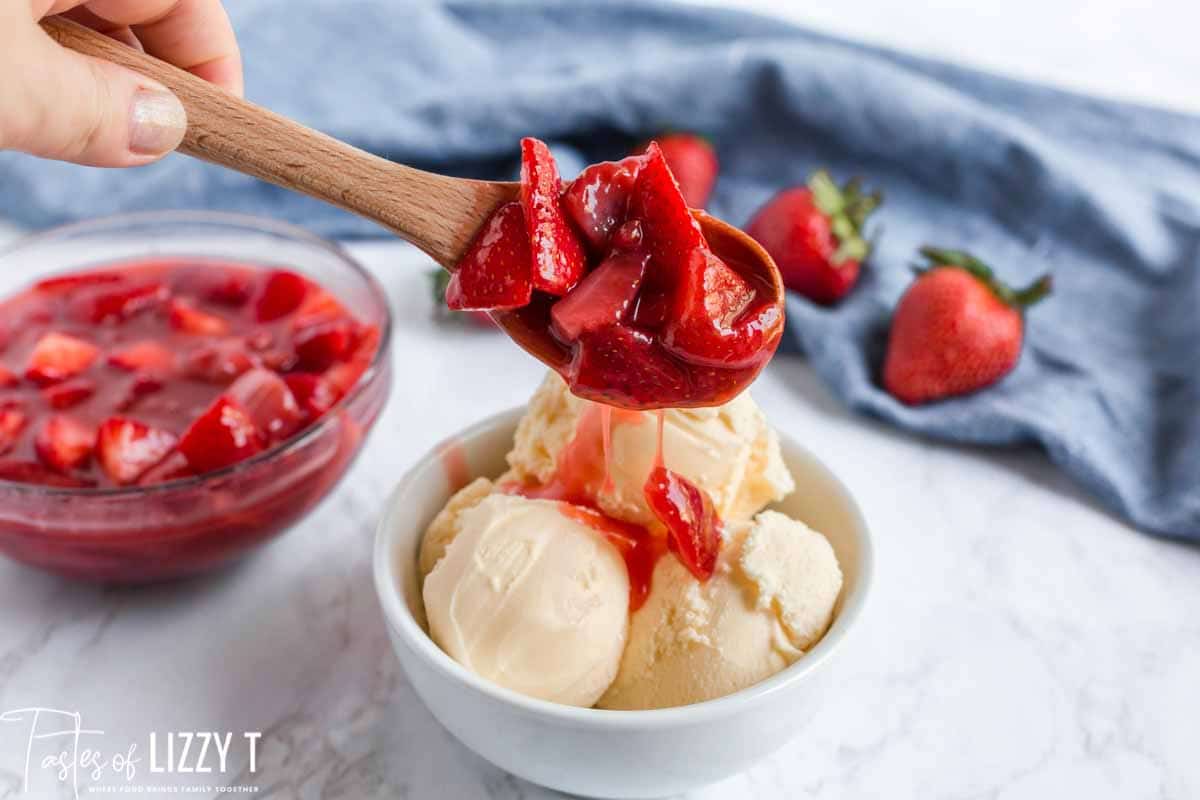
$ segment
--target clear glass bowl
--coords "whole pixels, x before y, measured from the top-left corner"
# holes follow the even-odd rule
[[[380,349],[355,386],[317,423],[270,450],[223,470],[152,486],[111,489],[63,489],[0,480],[0,551],[12,558],[63,575],[111,582],[140,583],[188,576],[225,564],[291,527],[331,491],[352,462],[387,399],[392,381],[390,362],[391,315],[382,286],[338,246],[292,226],[262,218],[203,212],[167,212],[118,216],[67,226],[29,237],[0,255],[0,296],[8,296],[49,275],[149,257],[207,258],[290,269],[304,274],[336,295],[362,321],[380,327]]]

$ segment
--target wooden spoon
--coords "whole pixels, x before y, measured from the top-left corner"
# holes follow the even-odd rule
[[[517,198],[520,184],[454,178],[422,171],[375,156],[233,95],[193,75],[61,17],[47,17],[41,25],[61,46],[127,67],[165,84],[180,99],[188,115],[188,129],[178,151],[325,201],[376,222],[424,251],[443,268],[453,269],[483,221],[500,204]],[[777,267],[763,249],[744,232],[700,211],[693,211],[715,251],[733,256],[782,297],[783,287]]]
[[[374,221],[420,248],[447,270],[457,263],[481,223],[500,204],[518,197],[519,183],[458,179],[422,171],[375,156],[242,99],[191,74],[66,19],[51,16],[41,22],[43,29],[63,47],[127,67],[162,83],[178,96],[188,115],[188,129],[178,151],[328,202]]]
[[[498,205],[517,198],[520,184],[453,178],[422,171],[375,156],[233,95],[193,75],[61,17],[48,17],[40,24],[61,45],[77,52],[128,67],[165,85],[180,99],[188,115],[188,128],[178,151],[316,198],[376,222],[421,249],[446,270],[454,269],[481,225]],[[764,249],[744,232],[699,210],[693,210],[713,251],[757,277],[756,285],[768,288],[773,302],[782,304],[784,290],[779,270]],[[531,331],[509,314],[497,316],[501,325],[518,344],[551,367],[562,370],[570,355],[550,338],[548,331]]]

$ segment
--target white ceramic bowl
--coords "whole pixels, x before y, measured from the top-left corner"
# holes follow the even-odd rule
[[[413,687],[438,721],[472,751],[513,774],[551,788],[580,795],[617,798],[650,798],[682,792],[726,777],[743,770],[784,744],[809,720],[824,697],[832,657],[861,617],[872,574],[872,546],[866,523],[846,488],[806,448],[783,436],[783,455],[796,480],[798,490],[775,507],[828,536],[844,572],[844,584],[831,628],[822,640],[798,662],[764,682],[726,697],[689,706],[649,711],[615,711],[577,708],[526,697],[478,677],[447,656],[426,634],[417,562],[420,539],[428,523],[465,478],[501,475],[522,408],[485,419],[435,448],[405,475],[388,502],[377,533],[374,569],[376,585],[394,648]]]

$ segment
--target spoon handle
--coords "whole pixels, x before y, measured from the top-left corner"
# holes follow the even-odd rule
[[[486,215],[500,203],[515,198],[515,184],[493,183],[452,178],[418,170],[375,156],[240,98],[189,73],[68,20],[50,16],[42,21],[42,28],[61,45],[75,51],[133,69],[165,85],[180,99],[188,115],[188,129],[178,151],[322,200],[375,221],[423,250],[441,265],[450,269],[459,259]]]

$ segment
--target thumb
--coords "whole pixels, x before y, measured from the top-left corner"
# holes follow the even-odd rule
[[[178,147],[186,129],[186,112],[177,98],[162,85],[125,68],[64,49],[38,29],[32,57],[23,60],[27,74],[21,82],[29,93],[21,104],[26,122],[18,124],[9,146],[37,156],[95,166],[122,167],[150,163]]]

